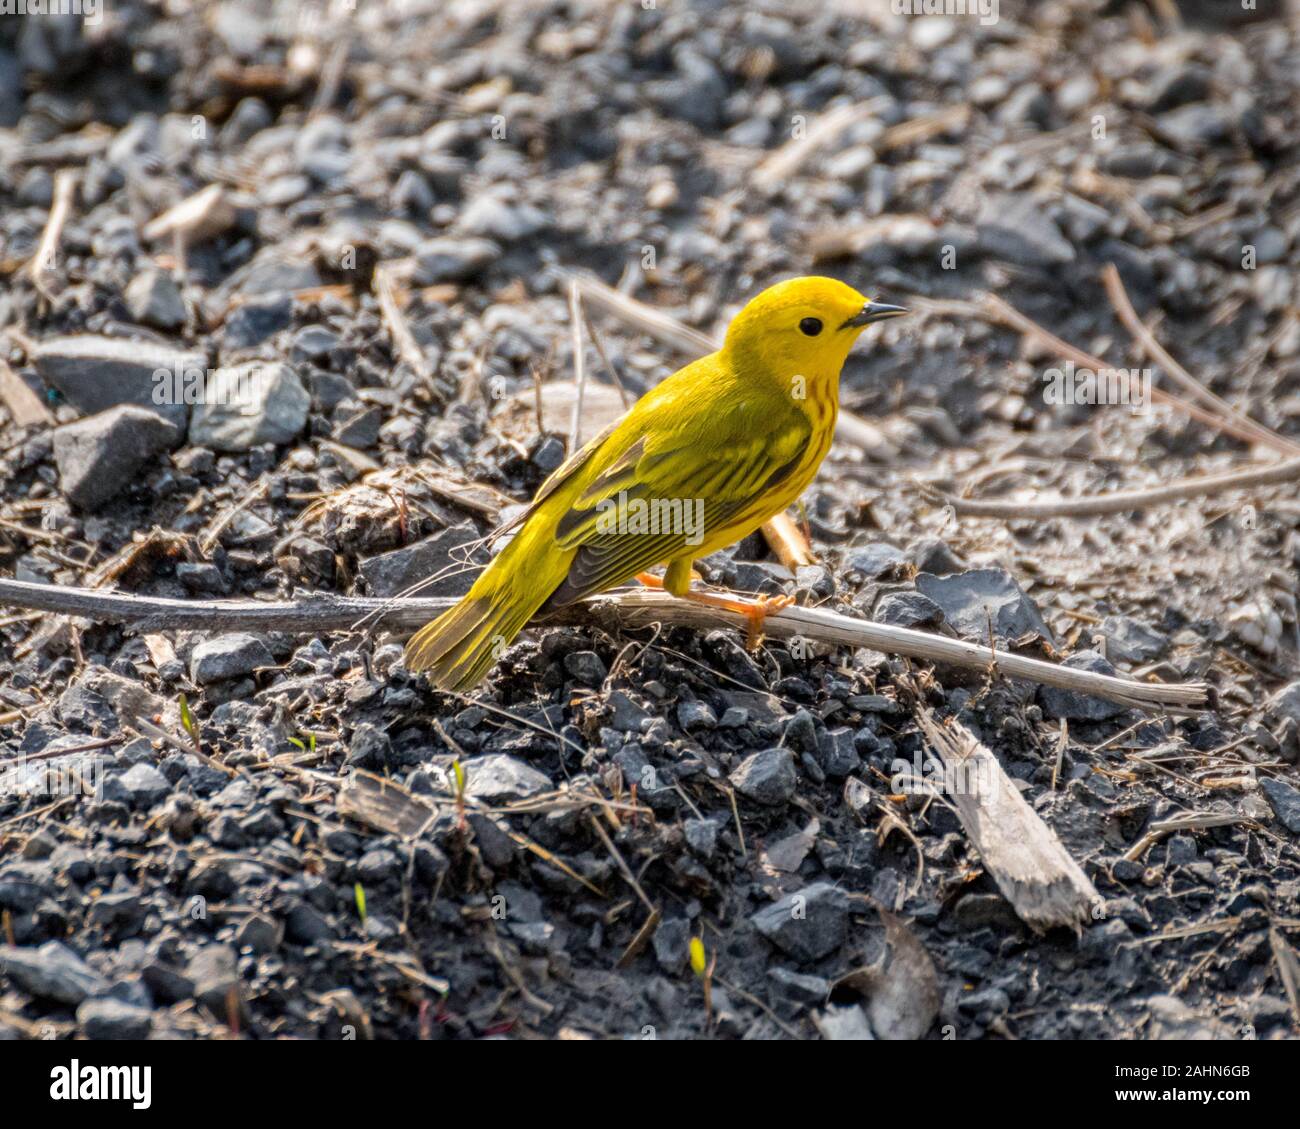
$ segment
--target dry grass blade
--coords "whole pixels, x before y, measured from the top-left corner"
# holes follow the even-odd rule
[[[1123,857],[1130,861],[1136,861],[1142,857],[1146,850],[1166,835],[1177,832],[1202,830],[1223,826],[1254,823],[1248,817],[1234,813],[1187,811],[1163,820],[1150,823],[1146,832]]]
[[[380,306],[381,315],[391,337],[398,356],[423,380],[429,380],[432,374],[427,361],[412,333],[401,309],[392,276],[393,264],[383,264],[375,268],[373,276],[373,287]]]
[[[915,715],[928,744],[941,756],[945,769],[946,791],[967,833],[996,884],[1022,920],[1037,932],[1063,925],[1080,933],[1100,899],[1093,885],[1056,836],[1015,788],[992,753],[955,719],[941,725],[923,706]]]

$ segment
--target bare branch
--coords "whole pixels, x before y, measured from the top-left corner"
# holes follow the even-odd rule
[[[452,599],[387,599],[315,595],[284,602],[181,600],[0,580],[0,605],[85,617],[94,621],[131,624],[141,631],[186,630],[261,630],[311,634],[358,629],[364,620],[368,627],[410,631],[428,622],[456,602]],[[772,638],[800,637],[833,645],[864,648],[976,670],[995,669],[1004,676],[1094,695],[1132,707],[1182,712],[1206,707],[1210,691],[1204,683],[1167,684],[1147,683],[1062,666],[929,633],[861,620],[819,608],[790,607],[768,616],[763,627]],[[660,591],[635,589],[604,594],[560,610],[536,622],[538,626],[594,622],[612,631],[664,624],[707,630],[723,627],[746,628],[747,620],[739,613],[682,600]]]
[[[1156,487],[1112,492],[1080,498],[1055,498],[1034,502],[1019,502],[1008,500],[965,499],[938,495],[958,515],[1005,518],[1012,520],[1063,516],[1076,517],[1131,511],[1193,497],[1200,497],[1232,490],[1271,485],[1300,479],[1300,458],[1262,467],[1194,477]]]

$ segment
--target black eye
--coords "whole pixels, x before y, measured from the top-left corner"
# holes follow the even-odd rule
[[[801,320],[799,324],[799,328],[806,336],[814,337],[822,332],[823,324],[820,319],[812,317],[808,317]]]

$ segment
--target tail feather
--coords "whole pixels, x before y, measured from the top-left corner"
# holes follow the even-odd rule
[[[507,590],[496,590],[479,595],[472,591],[456,605],[422,628],[408,641],[405,654],[406,666],[413,671],[427,671],[432,682],[442,690],[467,691],[479,682],[535,612],[530,600],[521,601]]]

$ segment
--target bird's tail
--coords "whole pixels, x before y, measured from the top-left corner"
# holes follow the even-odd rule
[[[465,691],[479,683],[550,594],[546,591],[529,591],[511,583],[511,570],[501,567],[505,563],[499,558],[479,578],[466,596],[457,604],[418,631],[408,642],[405,651],[405,664],[413,672],[427,671],[432,682],[442,690]]]

